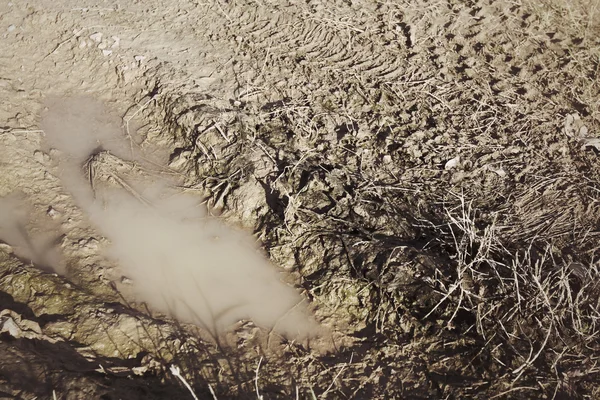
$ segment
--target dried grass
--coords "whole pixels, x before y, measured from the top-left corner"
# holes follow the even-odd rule
[[[426,317],[433,314],[445,321],[447,329],[455,329],[454,320],[460,310],[475,316],[476,323],[462,334],[475,330],[485,345],[476,356],[481,357],[485,353],[500,372],[496,385],[500,397],[515,391],[530,390],[532,386],[543,388],[551,384],[555,386],[554,393],[573,393],[582,382],[595,382],[600,371],[594,361],[600,346],[600,271],[596,262],[566,261],[560,258],[553,243],[553,235],[542,232],[535,226],[526,227],[518,239],[510,243],[501,239],[498,226],[494,223],[478,229],[477,212],[463,196],[459,196],[458,206],[446,209],[445,235],[454,243],[450,251],[454,267],[454,274],[449,270],[437,275],[429,281],[441,297]],[[490,364],[486,368],[495,369]]]

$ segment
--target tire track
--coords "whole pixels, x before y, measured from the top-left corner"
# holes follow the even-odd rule
[[[267,54],[278,60],[288,60],[286,67],[294,76],[306,75],[305,84],[309,82],[322,87],[339,86],[349,77],[356,74],[364,74],[378,82],[393,79],[403,74],[403,59],[406,55],[404,39],[396,44],[396,54],[392,54],[370,29],[362,27],[372,21],[361,15],[360,22],[349,19],[343,15],[353,15],[346,10],[338,12],[332,7],[326,14],[290,6],[284,11],[269,9],[268,7],[247,9],[243,12],[244,17],[236,17],[232,14],[232,20],[241,22],[229,26],[229,37],[243,37],[243,46],[251,50],[257,60],[264,59]],[[261,81],[268,82],[281,81],[275,76],[279,69],[266,70]],[[331,81],[330,72],[337,72],[341,81]],[[302,74],[294,74],[298,70],[302,70]],[[335,20],[332,15],[342,16]],[[379,19],[375,14],[372,19]]]

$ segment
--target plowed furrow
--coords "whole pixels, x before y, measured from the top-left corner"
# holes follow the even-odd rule
[[[390,68],[393,69],[394,60],[389,57],[389,55],[377,57],[376,61],[369,67],[364,70],[365,73],[368,73],[374,76],[380,76],[389,72]]]
[[[327,53],[320,55],[320,61],[326,65],[330,65],[334,66],[338,63],[348,59],[351,55],[349,57],[345,44],[338,39],[335,44],[329,47]]]
[[[399,63],[393,63],[388,70],[382,71],[379,73],[378,78],[383,81],[388,81],[395,80],[406,73],[406,70],[405,66]]]
[[[307,57],[315,60],[319,60],[323,58],[335,48],[335,33],[331,32],[332,31],[325,30],[325,34],[322,41],[318,43],[316,47],[311,50],[306,52]]]
[[[374,63],[375,64],[379,65],[377,63],[378,56],[373,56],[369,58],[366,58],[358,59],[356,63],[352,64],[350,67],[355,70],[358,71],[362,72],[371,68],[373,68]]]
[[[295,23],[286,18],[282,18],[282,20],[271,34],[269,39],[272,43],[272,49],[276,50],[277,49],[283,52],[287,52],[295,50],[298,46],[298,41],[300,37],[304,37],[307,33],[306,32],[307,27],[298,23]]]
[[[262,40],[269,36],[270,31],[275,30],[278,22],[274,19],[265,19],[257,21],[254,25],[245,27],[244,32],[249,35],[256,36]]]
[[[306,37],[302,42],[303,43],[298,49],[298,51],[306,53],[313,52],[315,48],[320,48],[328,33],[326,29],[321,26],[317,26],[313,33],[310,37]]]

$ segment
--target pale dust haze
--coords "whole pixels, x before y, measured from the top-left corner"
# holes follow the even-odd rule
[[[206,216],[198,197],[174,191],[173,181],[145,177],[132,182],[114,170],[112,183],[96,182],[94,191],[83,166],[90,156],[105,150],[127,162],[143,162],[144,153],[134,153],[121,128],[120,120],[109,113],[101,103],[91,98],[51,99],[42,117],[42,128],[45,132],[46,150],[53,149],[53,158],[59,157],[58,174],[66,191],[72,194],[77,204],[95,227],[111,243],[104,256],[117,262],[124,275],[131,278],[138,300],[146,302],[149,306],[185,321],[204,326],[214,332],[221,332],[239,320],[249,319],[259,325],[293,338],[311,336],[317,332],[317,323],[310,317],[299,293],[281,281],[282,276],[259,250],[251,234],[224,225],[221,221]],[[0,234],[8,234],[5,240],[27,248],[27,242],[15,229],[23,223],[24,216],[12,215],[16,199],[4,199],[0,204],[2,223]],[[36,262],[35,254],[24,254]],[[104,172],[112,166],[101,166]]]
[[[22,195],[18,193],[14,193],[0,198],[0,241],[10,245],[14,254],[25,261],[31,262],[40,268],[46,270],[63,270],[62,259],[57,246],[58,237],[52,233],[52,229],[41,232],[32,232],[28,228],[31,209]],[[45,221],[47,226],[53,224],[49,221]]]

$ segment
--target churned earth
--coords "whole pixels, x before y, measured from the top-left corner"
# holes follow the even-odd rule
[[[200,398],[319,399],[600,398],[600,253],[600,0],[228,1],[1,0],[0,15],[0,397],[26,399],[135,399]]]

